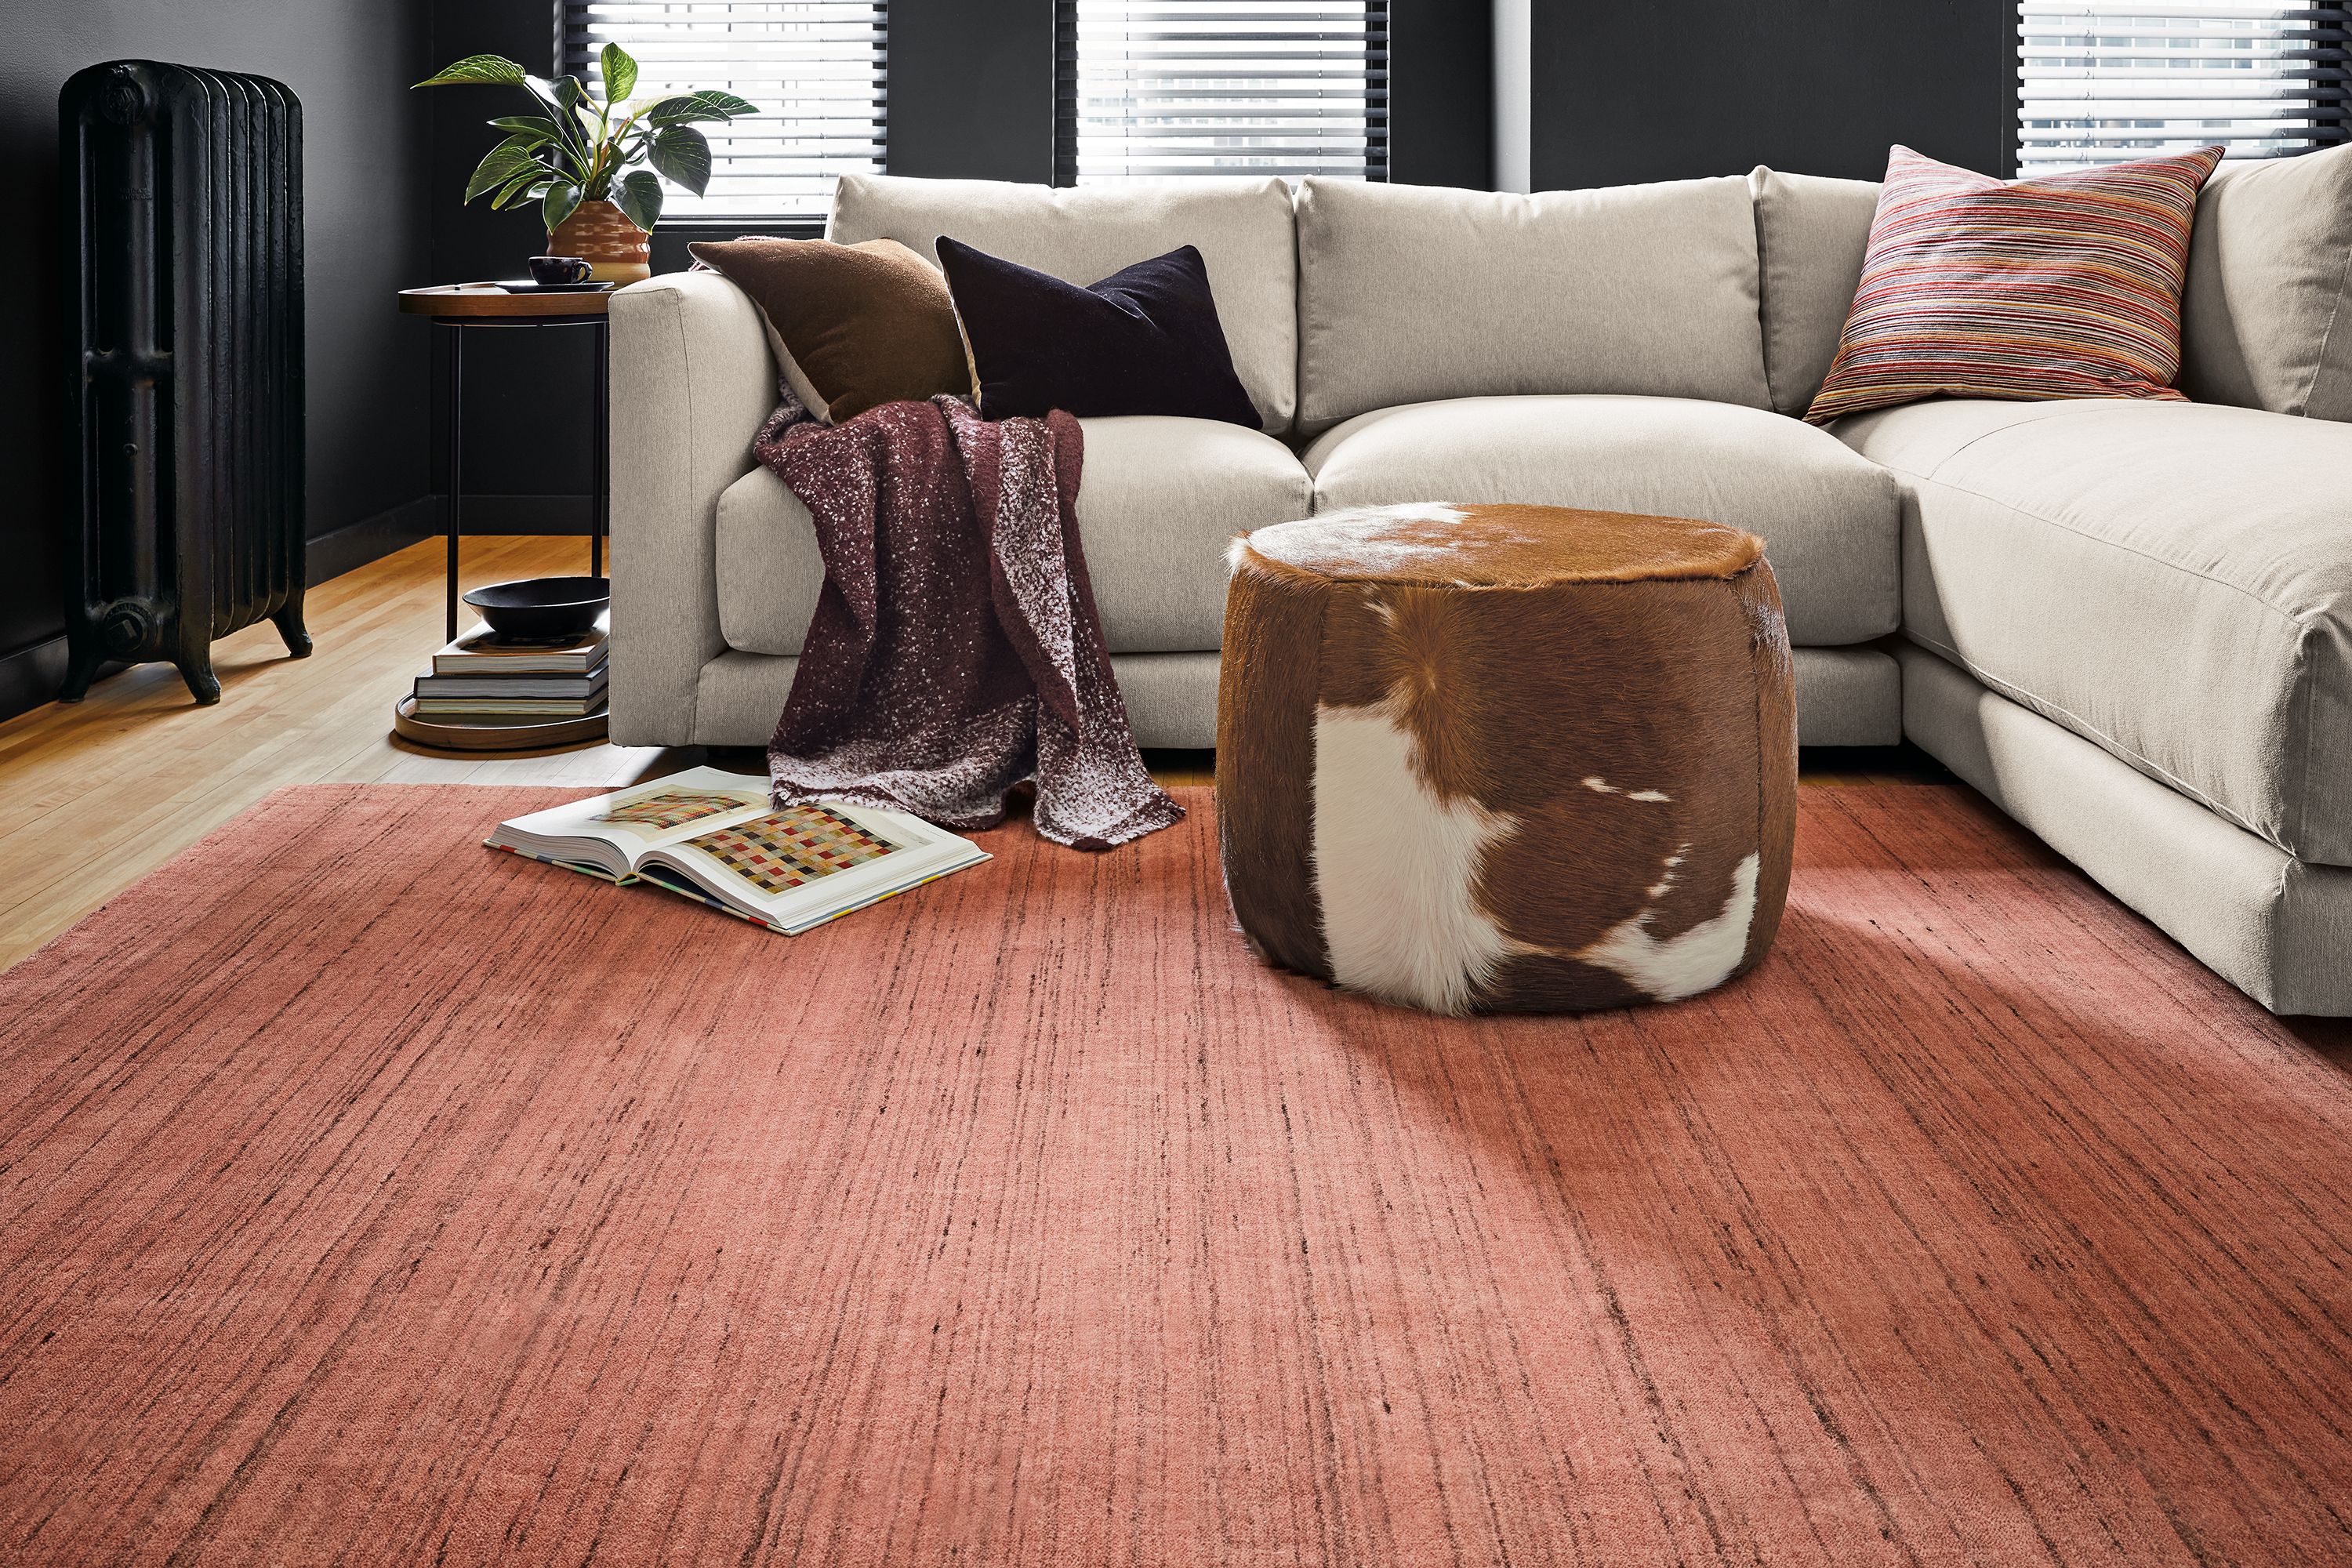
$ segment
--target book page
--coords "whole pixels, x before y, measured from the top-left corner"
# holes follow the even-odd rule
[[[682,841],[684,847],[705,855],[756,891],[770,898],[901,851],[899,844],[856,823],[836,810],[820,805],[797,805],[700,832]]]
[[[976,846],[910,816],[846,806],[806,805],[707,823],[698,831],[662,846],[644,861],[645,875],[660,879],[663,868],[672,868],[740,912],[786,931],[797,931],[987,857]]]
[[[593,861],[616,872],[633,868],[646,852],[763,814],[769,805],[769,787],[766,780],[703,767],[607,795],[530,814],[501,824],[490,843],[550,858]]]

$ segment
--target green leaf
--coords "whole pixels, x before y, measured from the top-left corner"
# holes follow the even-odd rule
[[[656,226],[663,205],[663,193],[658,180],[653,173],[641,169],[631,172],[615,185],[612,198],[626,216],[640,228],[651,232]]]
[[[524,85],[548,112],[550,124],[555,127],[558,141],[565,159],[576,173],[583,174],[593,159],[591,143],[575,117],[564,109],[559,99],[557,84],[537,77],[527,77]]]
[[[547,112],[551,123],[556,126],[559,136],[576,147],[578,143],[578,128],[572,116],[561,100],[557,84],[537,77],[526,77],[524,85]]]
[[[520,175],[501,189],[491,204],[494,210],[503,210],[527,199],[541,197],[550,183],[543,169],[536,169]]]
[[[519,62],[498,56],[486,54],[468,57],[455,62],[416,86],[454,85],[460,84],[523,85],[528,74]]]
[[[580,206],[581,194],[578,184],[567,180],[559,178],[550,183],[542,201],[542,217],[546,230],[551,235]]]
[[[652,124],[662,125],[699,121],[723,121],[745,115],[759,114],[757,107],[732,94],[708,89],[697,92],[663,98],[645,110],[640,118]]]
[[[487,192],[498,189],[526,172],[539,170],[541,165],[522,139],[517,136],[502,142],[491,149],[478,166],[467,186],[464,201],[469,203]]]
[[[576,111],[588,96],[583,84],[577,77],[567,75],[555,80],[552,85],[558,104],[566,112]]]
[[[712,159],[709,143],[701,132],[683,124],[667,127],[654,137],[646,151],[647,160],[656,172],[698,196],[704,194],[712,172]]]
[[[599,58],[607,103],[618,103],[626,100],[634,90],[639,73],[637,63],[615,43],[607,43]]]
[[[761,111],[756,105],[736,95],[717,89],[703,89],[688,95],[696,103],[730,118],[758,115]]]
[[[527,116],[492,118],[488,124],[515,135],[534,136],[542,141],[554,141],[560,136],[559,129],[552,120],[541,117]]]

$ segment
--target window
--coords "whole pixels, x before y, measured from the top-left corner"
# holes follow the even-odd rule
[[[2221,143],[2231,159],[2284,156],[2340,142],[2347,136],[2347,8],[2345,5],[2284,5],[2261,0],[2210,0],[2203,4],[2167,4],[2147,0],[2021,0],[2021,21],[2019,173],[2025,176]]]
[[[1193,175],[1307,174],[1380,180],[1387,174],[1387,0],[1349,4],[1319,0],[1056,0],[1056,184],[1065,185]]]
[[[829,208],[834,179],[844,171],[878,171],[884,166],[887,0],[562,0],[563,68],[590,79],[604,44],[616,42],[640,63],[639,98],[664,91],[709,88],[730,91],[760,106],[761,115],[704,129],[711,141],[714,174],[699,199],[672,187],[664,206],[664,219],[820,218]]]

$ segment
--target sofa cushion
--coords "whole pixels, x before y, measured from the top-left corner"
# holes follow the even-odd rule
[[[1746,182],[1731,177],[1527,195],[1308,178],[1298,186],[1299,428],[1310,434],[1366,411],[1438,398],[1494,395],[1604,393],[1702,398],[1769,407],[1758,311],[1757,235]]]
[[[843,243],[887,237],[933,258],[940,234],[1071,283],[1088,286],[1130,265],[1190,244],[1201,251],[1237,374],[1268,431],[1288,430],[1297,410],[1297,251],[1290,190],[1282,179],[1202,179],[1141,185],[1063,189],[1008,183],[852,174],[838,180],[826,237]]]
[[[2021,399],[2130,397],[2178,401],[2180,305],[2197,195],[2222,155],[2222,146],[2007,182],[1938,162],[1899,144],[1891,150],[1861,279],[1835,361],[1805,417],[1811,422],[1937,395]]]
[[[2000,690],[2306,861],[2352,865],[2352,426],[2211,405],[2114,400],[2042,403],[1932,402],[1850,417],[1834,433],[1906,480],[1904,630]]]
[[[2199,200],[2183,308],[2181,387],[2196,399],[2333,420],[2352,420],[2352,146],[2299,156],[2224,165],[2208,183]]]
[[[1310,481],[1290,449],[1263,433],[1220,422],[1155,416],[1081,419],[1085,448],[1076,514],[1107,642],[1113,654],[1214,650],[1220,644],[1226,576],[1225,550],[1237,533],[1309,514]],[[717,511],[717,574],[720,627],[728,646],[749,653],[798,655],[824,574],[808,512],[772,472],[758,467],[723,492]]]
[[[828,423],[846,420],[885,403],[950,394],[970,396],[973,388],[954,303],[940,271],[895,240],[873,240],[847,247],[820,240],[751,235],[733,241],[695,242],[688,247],[695,259],[727,277],[758,306],[783,379],[811,416]]]
[[[1236,376],[1199,251],[1192,245],[1133,264],[1090,286],[1074,285],[942,236],[937,243],[985,418],[1042,417],[1056,408],[1082,417],[1151,415],[1223,420],[1255,431],[1262,422]]]
[[[1802,416],[1828,374],[1856,293],[1880,187],[1874,182],[1785,174],[1759,165],[1749,176],[1759,247],[1764,358],[1773,406],[1785,415]]]
[[[1837,646],[1879,637],[1895,628],[1898,609],[1897,486],[1883,469],[1858,458],[1825,432],[1762,410],[1695,400],[1614,396],[1525,396],[1460,399],[1387,409],[1354,418],[1317,440],[1304,458],[1316,482],[1316,510],[1417,501],[1522,502],[1685,516],[1735,526],[1763,536],[1782,595],[1792,644]]]

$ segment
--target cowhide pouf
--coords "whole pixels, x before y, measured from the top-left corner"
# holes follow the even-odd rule
[[[1781,917],[1792,847],[1796,759],[1791,663],[1775,579],[1755,535],[1703,521],[1533,506],[1416,505],[1345,510],[1258,531],[1235,542],[1224,632],[1216,775],[1226,885],[1242,928],[1271,963],[1378,996],[1437,1011],[1580,1009],[1685,997],[1722,983],[1760,960]]]

